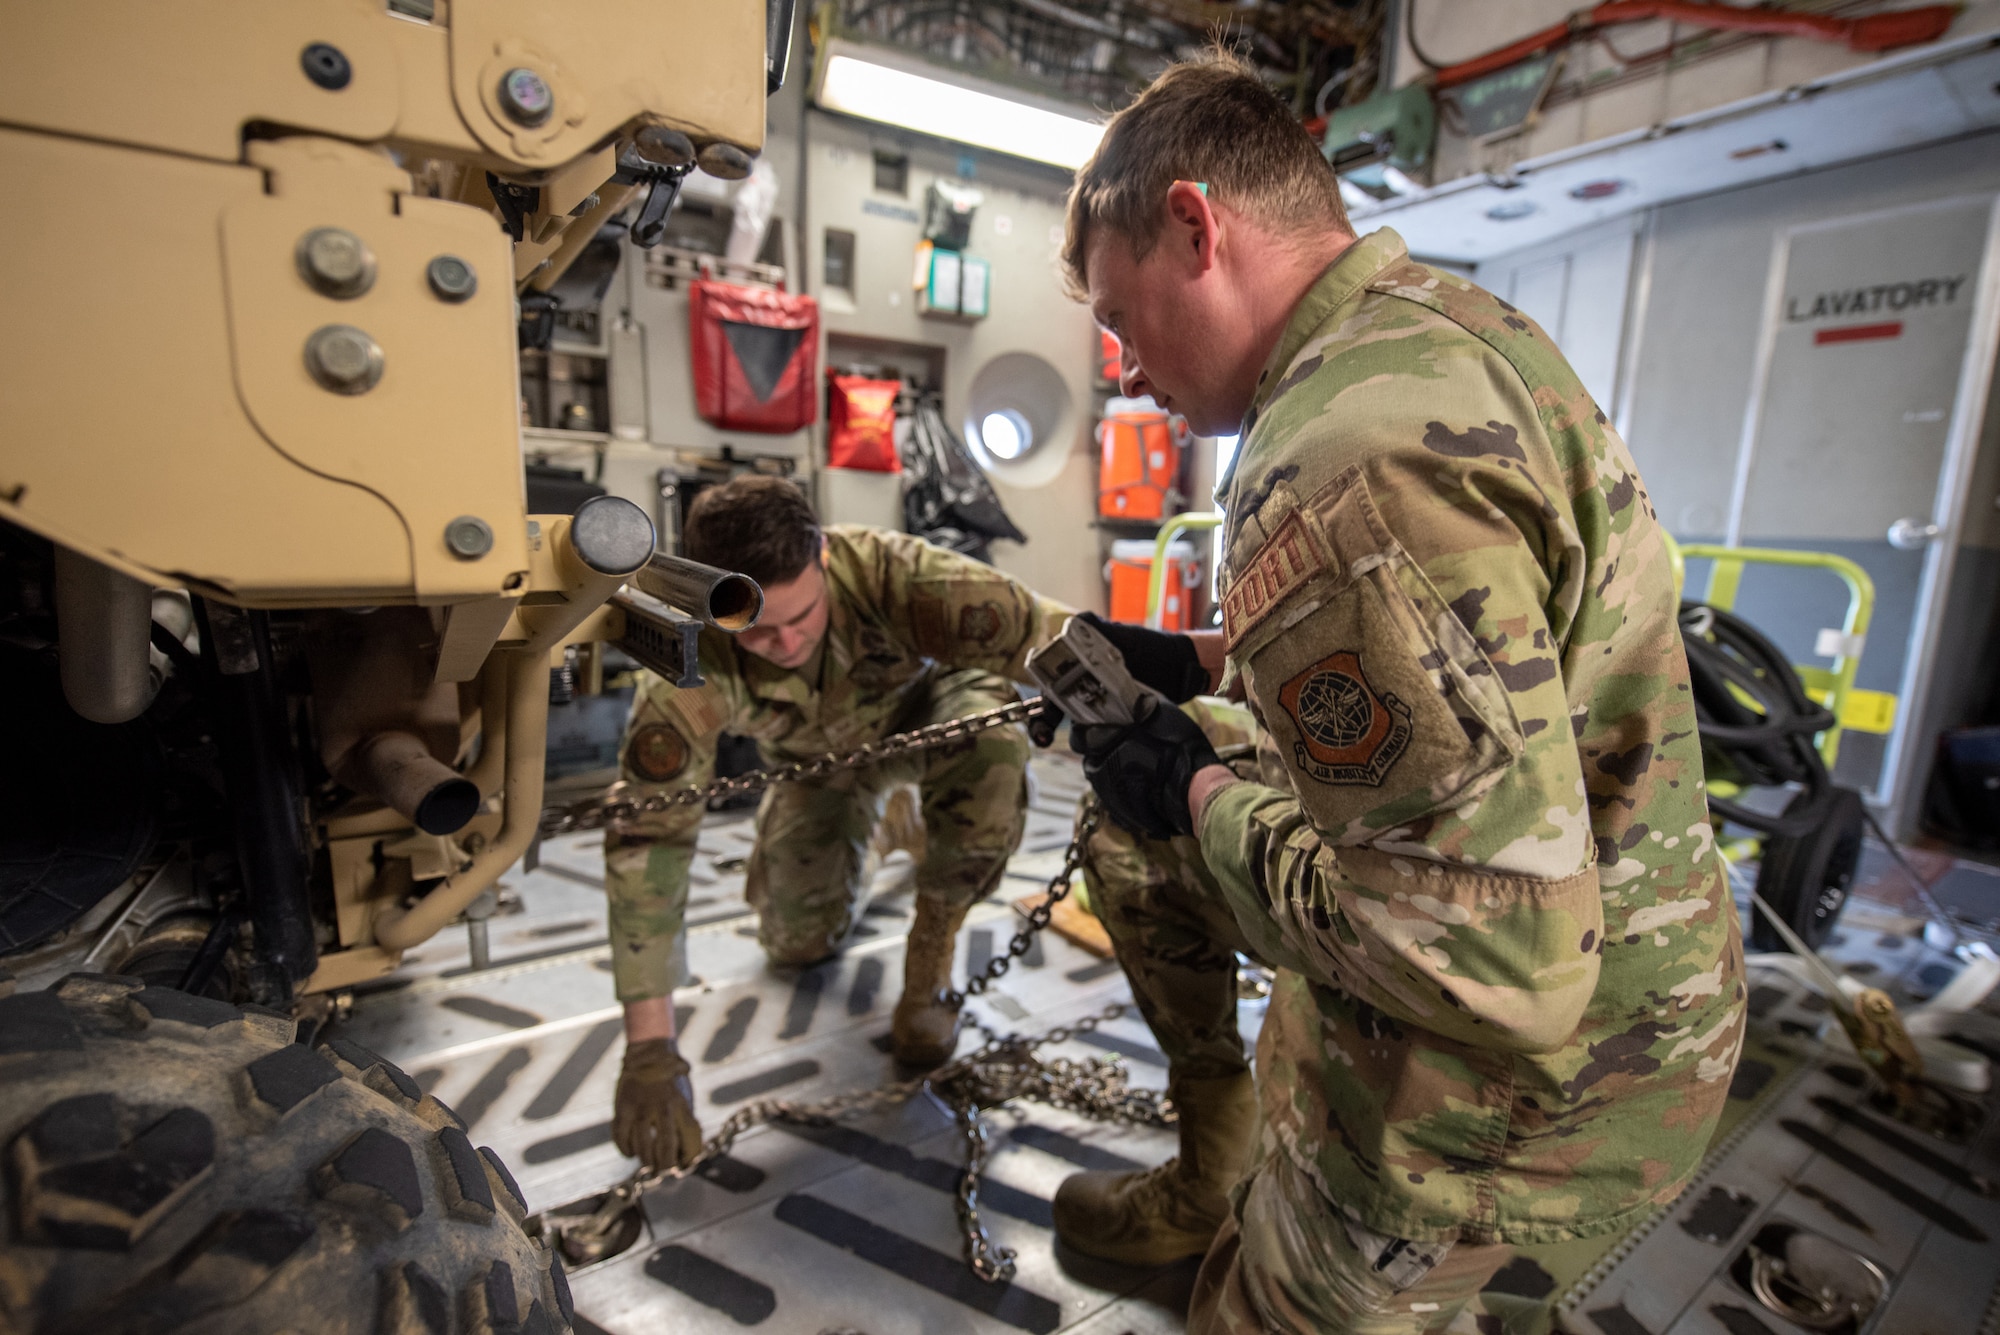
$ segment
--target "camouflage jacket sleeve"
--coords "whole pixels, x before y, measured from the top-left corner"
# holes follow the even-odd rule
[[[705,806],[691,803],[620,820],[606,827],[605,838],[609,932],[617,997],[622,1003],[667,995],[683,980],[674,976],[675,947],[684,927],[691,864]],[[608,797],[636,799],[705,785],[714,778],[717,736],[734,713],[732,686],[736,680],[720,658],[713,656],[705,634],[701,664],[708,684],[689,690],[678,689],[649,671],[641,673],[621,752],[621,778]]]
[[[835,531],[850,545],[856,560],[855,578],[866,585],[857,601],[880,610],[888,631],[919,654],[951,667],[987,670],[1019,682],[1032,682],[1025,668],[1026,655],[1058,634],[1071,609],[1039,595],[994,567],[906,534],[842,526]]]
[[[1385,376],[1380,347],[1304,352],[1256,420],[1230,498],[1225,621],[1232,663],[1287,766],[1287,791],[1245,783],[1221,791],[1205,810],[1200,836],[1211,866],[1267,903],[1304,973],[1416,1026],[1470,1043],[1520,1052],[1550,1052],[1574,1032],[1596,986],[1603,921],[1585,785],[1565,692],[1564,657],[1578,608],[1582,553],[1560,469],[1529,391],[1505,360],[1434,316],[1428,352]]]

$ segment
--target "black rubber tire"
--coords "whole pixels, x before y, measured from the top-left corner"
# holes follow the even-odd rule
[[[0,996],[0,1329],[8,1335],[269,1335],[557,1335],[570,1329],[571,1299],[559,1259],[521,1228],[526,1209],[511,1176],[490,1150],[473,1149],[458,1118],[389,1062],[340,1039],[316,1050],[295,1043],[290,1018],[106,975],[73,974],[46,991]]]
[[[1756,892],[1810,948],[1817,950],[1833,927],[1843,909],[1860,861],[1865,830],[1865,807],[1858,791],[1835,787],[1827,793],[1823,813],[1811,831],[1795,837],[1775,835],[1767,839],[1760,860]],[[1759,951],[1783,951],[1788,947],[1760,910],[1754,916],[1751,945]],[[1803,792],[1788,806],[1787,815],[1809,802]]]

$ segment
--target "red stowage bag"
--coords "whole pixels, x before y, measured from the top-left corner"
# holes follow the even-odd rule
[[[778,433],[794,432],[816,421],[817,304],[812,297],[696,280],[690,287],[691,341],[697,412],[707,421],[724,429]]]
[[[894,441],[895,402],[901,386],[898,380],[881,380],[830,373],[828,456],[828,467],[895,473],[902,469]]]

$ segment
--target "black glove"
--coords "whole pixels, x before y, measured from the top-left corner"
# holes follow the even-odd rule
[[[1132,677],[1179,705],[1210,690],[1210,673],[1201,663],[1193,640],[1185,634],[1163,632],[1135,625],[1107,621],[1090,611],[1077,614],[1120,652]]]
[[[1084,758],[1084,773],[1114,824],[1148,838],[1163,839],[1194,833],[1188,798],[1192,776],[1205,765],[1220,764],[1217,754],[1197,724],[1180,710],[1159,704],[1142,722],[1122,727],[1106,725],[1072,727],[1072,748]]]
[[[1039,697],[1036,711],[1029,717],[1026,727],[1031,741],[1037,748],[1046,749],[1052,744],[1061,725],[1065,720],[1065,714],[1052,698],[1045,695]]]

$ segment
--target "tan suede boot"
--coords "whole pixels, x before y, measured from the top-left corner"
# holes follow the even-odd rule
[[[1227,1193],[1248,1165],[1255,1130],[1256,1108],[1252,1077],[1247,1073],[1203,1079],[1181,1078],[1171,1081],[1171,1094],[1179,1114],[1180,1155],[1153,1169],[1123,1172],[1087,1171],[1070,1176],[1058,1188],[1053,1207],[1055,1230],[1061,1241],[1084,1255],[1135,1266],[1156,1266],[1205,1252],[1230,1211]]]
[[[892,1054],[899,1065],[927,1069],[949,1060],[956,1046],[960,1020],[959,1010],[941,1003],[936,995],[950,985],[957,933],[970,906],[951,907],[921,895],[916,898],[914,921],[907,938],[903,993],[894,1011],[892,1023]]]

